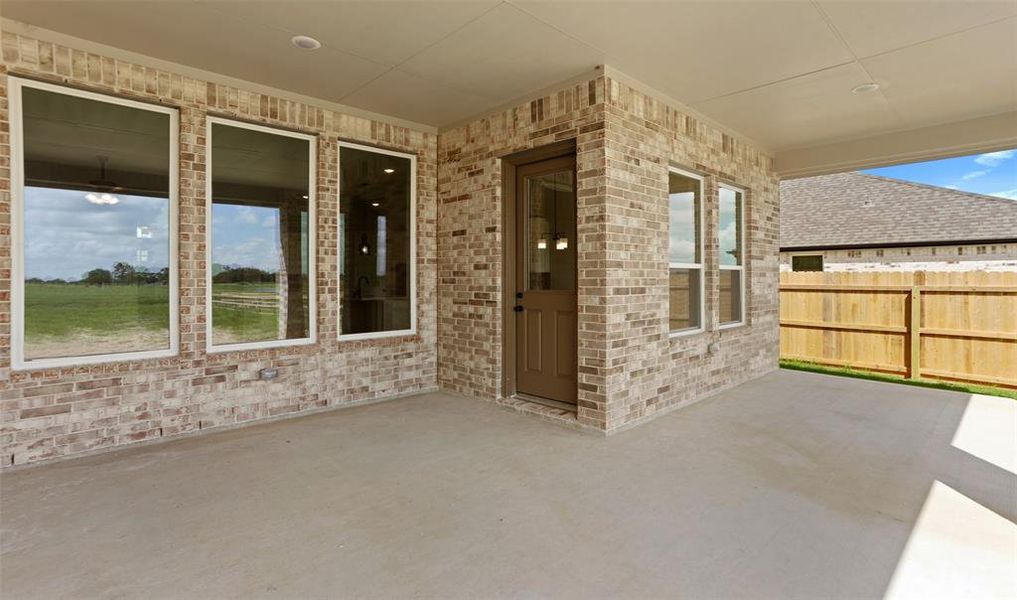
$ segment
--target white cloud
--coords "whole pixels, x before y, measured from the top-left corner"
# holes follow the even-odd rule
[[[975,158],[975,162],[983,166],[994,167],[1013,158],[1017,154],[1017,150],[1007,150],[1003,151],[1000,151],[982,154]]]
[[[963,180],[968,180],[977,178],[985,175],[990,171],[986,170],[981,170],[977,171],[973,171],[965,174],[962,177]]]
[[[990,194],[990,195],[1002,198],[1013,200],[1017,200],[1017,189],[1011,189]]]
[[[168,265],[169,235],[169,200],[157,198],[119,195],[120,202],[114,205],[99,205],[89,202],[81,191],[34,187],[25,187],[24,222],[25,245],[24,249],[26,277],[55,278],[76,280],[89,270],[96,268],[110,269],[115,262],[138,263],[138,251],[147,252],[146,266],[155,271]],[[146,228],[150,236],[141,239],[137,236],[139,226]]]

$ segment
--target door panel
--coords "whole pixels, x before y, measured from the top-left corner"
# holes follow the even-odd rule
[[[542,327],[542,311],[539,309],[531,309],[523,312],[521,318],[526,322],[525,331],[525,338],[522,343],[525,347],[525,367],[526,371],[539,373],[543,370],[542,363],[541,341]]]
[[[574,155],[522,166],[517,170],[516,255],[517,306],[516,313],[516,387],[519,392],[574,404],[576,400],[577,297],[576,292],[576,204]]]
[[[559,375],[568,376],[575,376],[577,323],[575,309],[555,312],[556,333],[555,337],[556,359],[557,363],[556,367]]]

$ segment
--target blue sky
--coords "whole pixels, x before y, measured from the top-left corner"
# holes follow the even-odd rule
[[[866,173],[899,179],[1017,200],[1017,149],[968,156],[867,170]]]
[[[259,268],[270,273],[279,270],[281,253],[279,238],[278,215],[280,210],[273,208],[213,203],[212,222],[212,264]]]
[[[87,199],[85,191],[67,190],[27,186],[24,193],[25,271],[27,278],[78,280],[88,271],[95,268],[110,269],[117,262],[125,262],[154,272],[168,266],[169,244],[169,199],[116,194],[117,203],[107,205],[97,204]]]

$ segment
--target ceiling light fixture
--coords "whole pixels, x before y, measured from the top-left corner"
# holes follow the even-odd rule
[[[861,94],[868,93],[876,91],[880,89],[880,84],[875,82],[868,82],[855,86],[851,91],[855,94]]]
[[[303,35],[298,35],[291,38],[291,44],[298,48],[306,50],[315,50],[320,48],[322,44],[317,40],[309,36]]]
[[[395,169],[391,168],[385,168],[384,171],[385,173],[390,174],[395,172]]]
[[[380,203],[376,202],[374,202],[370,204],[372,205],[370,206],[375,207],[379,207],[380,205]]]
[[[98,194],[94,193],[89,193],[84,196],[89,202],[98,205],[107,205],[111,206],[119,203],[119,199],[117,197],[107,193]]]

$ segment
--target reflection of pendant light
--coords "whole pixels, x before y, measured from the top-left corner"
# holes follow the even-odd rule
[[[362,237],[360,245],[360,253],[363,255],[370,255],[370,246],[365,233]]]
[[[545,250],[547,247],[547,241],[542,238],[538,240],[537,244],[537,248],[541,250]]]
[[[568,247],[568,238],[561,234],[556,234],[555,241],[555,246],[557,250],[566,250]]]
[[[106,166],[109,157],[100,155],[96,157],[100,164],[100,168],[99,179],[90,181],[89,184],[100,189],[106,188],[109,192],[113,192],[119,189],[115,182],[107,179],[106,170]],[[110,193],[97,193],[92,192],[85,194],[85,199],[91,203],[98,205],[107,205],[111,206],[119,203],[119,199]]]
[[[92,193],[88,193],[84,196],[89,202],[98,205],[115,205],[119,203],[119,199],[115,196],[105,193],[100,194]]]

